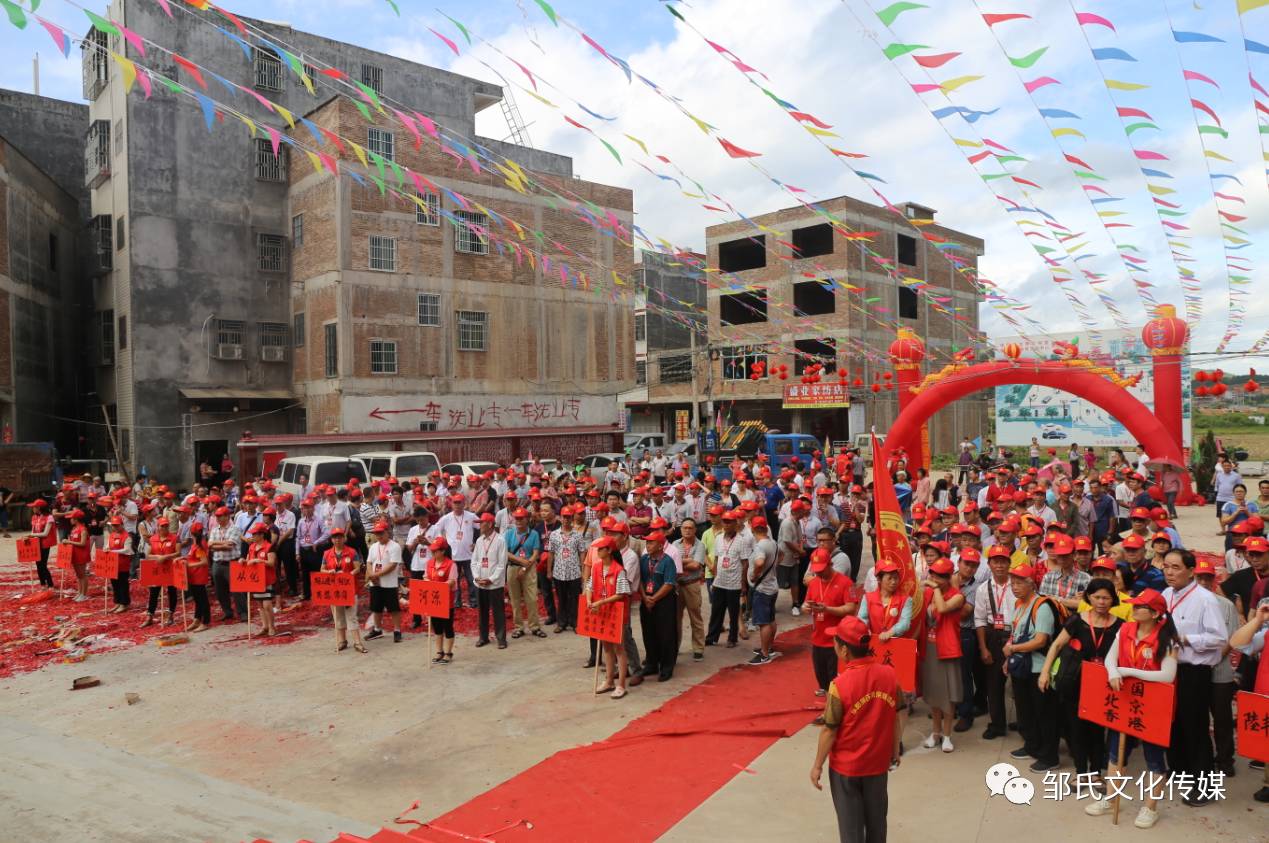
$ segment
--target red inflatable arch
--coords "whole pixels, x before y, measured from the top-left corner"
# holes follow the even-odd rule
[[[1184,462],[1181,446],[1158,418],[1141,402],[1125,389],[1113,384],[1103,376],[1056,361],[1022,360],[988,362],[967,367],[931,384],[913,397],[887,432],[886,441],[898,443],[915,440],[920,434],[921,427],[935,412],[976,391],[1011,384],[1029,384],[1048,387],[1074,394],[1107,411],[1124,425],[1151,458],[1168,458],[1183,466]]]

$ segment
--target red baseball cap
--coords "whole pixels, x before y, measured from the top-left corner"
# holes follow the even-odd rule
[[[1195,565],[1194,572],[1195,576],[1202,575],[1206,575],[1215,576],[1216,572],[1215,566],[1210,560],[1204,559],[1197,559]]]
[[[1145,547],[1145,541],[1139,534],[1133,534],[1126,537],[1122,542],[1122,547],[1128,549],[1141,549]]]
[[[832,629],[835,637],[852,646],[860,646],[870,639],[870,632],[867,624],[854,615],[847,615]]]
[[[1135,597],[1131,597],[1126,602],[1131,605],[1147,607],[1161,613],[1166,612],[1167,608],[1166,602],[1162,594],[1156,590],[1147,588]]]
[[[758,516],[750,519],[750,529],[758,529],[765,530],[769,527],[766,518],[762,516]]]
[[[1150,520],[1152,516],[1149,509],[1145,507],[1136,507],[1131,510],[1130,518],[1138,520]]]
[[[928,568],[929,573],[946,576],[951,574],[954,569],[953,563],[946,557],[940,557],[930,564]]]
[[[1269,540],[1263,537],[1257,536],[1251,536],[1244,541],[1244,552],[1269,553]]]
[[[809,569],[813,572],[818,573],[823,571],[830,567],[830,555],[828,551],[822,548],[818,548],[811,553]]]
[[[1092,551],[1093,545],[1091,538],[1085,535],[1074,537],[1074,551]]]
[[[1109,556],[1102,556],[1092,561],[1090,565],[1090,570],[1107,570],[1113,572],[1117,569],[1117,565],[1114,559]]]
[[[657,530],[648,534],[645,538],[645,542],[664,542],[666,538],[665,534],[659,530]]]
[[[1034,579],[1034,570],[1032,566],[1024,563],[1008,571],[1010,576],[1028,579]]]
[[[981,562],[981,555],[977,549],[973,548],[966,548],[960,551],[959,558],[960,561],[967,561],[977,563]]]
[[[1013,552],[1006,546],[997,544],[990,547],[987,552],[988,559],[996,557],[1012,558]]]

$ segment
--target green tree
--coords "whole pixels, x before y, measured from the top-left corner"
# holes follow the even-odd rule
[[[1211,479],[1214,473],[1217,457],[1217,448],[1213,431],[1209,428],[1201,440],[1197,452],[1197,460],[1193,466],[1195,474],[1193,478],[1200,494],[1209,499],[1213,498],[1212,493]]]
[[[1019,417],[1025,419],[1031,417],[1031,408],[1019,408]]]

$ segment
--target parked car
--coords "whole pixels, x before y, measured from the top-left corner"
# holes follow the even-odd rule
[[[446,464],[441,467],[442,474],[463,476],[463,484],[468,483],[468,478],[474,475],[481,475],[489,471],[496,471],[500,466],[494,462],[474,461],[460,462]]]
[[[370,480],[365,464],[358,458],[343,456],[302,456],[285,458],[278,463],[271,478],[279,490],[294,496],[297,501],[303,497],[304,488],[300,483],[301,478],[306,478],[305,485],[310,488],[323,483],[341,487],[353,478],[364,484]]]
[[[413,452],[384,451],[353,454],[354,458],[361,459],[366,465],[370,477],[377,481],[388,476],[407,479],[416,477],[422,480],[432,472],[440,469],[440,463],[435,453],[423,451]]]
[[[591,475],[598,483],[602,484],[610,465],[615,462],[626,462],[627,456],[623,453],[608,452],[584,456],[579,462]]]
[[[623,447],[627,455],[634,460],[640,460],[647,449],[665,449],[667,436],[662,433],[626,433],[623,438]]]
[[[666,458],[670,460],[672,465],[681,453],[685,454],[689,467],[690,472],[694,474],[698,467],[699,461],[697,450],[697,442],[690,440],[684,440],[671,444],[664,452]]]
[[[1043,425],[1041,429],[1041,439],[1063,439],[1067,438],[1067,433],[1060,425],[1049,423]]]

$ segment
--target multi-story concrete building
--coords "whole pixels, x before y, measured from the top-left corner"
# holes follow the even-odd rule
[[[455,431],[512,408],[539,426],[615,425],[615,394],[634,381],[630,313],[591,291],[560,289],[541,268],[523,268],[511,253],[483,253],[479,242],[381,197],[376,189],[313,173],[303,155],[274,154],[264,127],[270,126],[311,145],[313,139],[258,103],[251,92],[386,156],[389,151],[441,187],[479,197],[487,207],[532,221],[534,229],[627,276],[632,258],[567,211],[509,190],[487,175],[461,174],[431,146],[416,154],[401,130],[375,111],[367,122],[319,69],[337,68],[384,100],[427,115],[448,132],[552,178],[630,225],[632,194],[572,179],[571,159],[475,136],[475,114],[501,100],[500,87],[275,24],[245,18],[240,44],[227,38],[224,19],[183,5],[172,19],[152,2],[113,0],[108,16],[172,52],[151,49],[143,59],[127,42],[93,29],[84,57],[84,97],[90,101],[86,148],[99,343],[114,342],[113,365],[99,367],[97,394],[117,425],[123,462],[168,481],[190,482],[199,461],[231,454],[245,430],[261,435],[371,431],[418,430],[421,423]],[[204,93],[254,117],[256,137],[223,111],[209,133],[203,112],[189,96],[125,94],[125,81],[105,49],[127,56],[162,75],[189,83],[192,75],[172,54],[196,66],[211,87]],[[303,62],[312,90],[269,45],[277,45]],[[436,197],[438,213],[459,211],[449,197]],[[206,77],[213,73],[235,91]]]
[[[883,208],[843,196],[820,204],[857,231],[878,232],[868,243],[903,275],[926,284],[920,296],[911,286],[897,283],[868,258],[859,243],[850,241],[805,207],[790,208],[732,223],[707,228],[708,267],[733,274],[740,284],[724,278],[708,288],[709,342],[706,349],[660,355],[649,367],[648,381],[659,384],[665,400],[700,401],[703,415],[714,412],[726,422],[756,419],[781,430],[811,433],[822,439],[845,440],[874,426],[883,433],[898,411],[894,391],[871,392],[872,379],[892,369],[885,355],[895,336],[894,323],[911,328],[927,344],[927,371],[942,364],[953,350],[977,341],[980,295],[919,232],[931,234],[975,268],[985,246],[981,239],[931,223],[935,211],[911,203],[904,208],[909,217],[923,221],[920,228],[908,225]],[[935,416],[930,427],[932,453],[950,453],[962,436],[978,436],[987,430],[988,395],[956,403]],[[788,394],[807,365],[822,361],[828,374],[844,364],[864,385],[850,389],[848,398],[817,407]],[[788,365],[788,380],[770,376],[752,381],[753,363],[760,361],[768,368]],[[935,297],[953,316],[930,307],[928,297]],[[842,282],[861,289],[848,294]]]
[[[83,162],[80,147],[86,107],[4,90],[0,94],[0,427],[5,441],[53,441],[64,455],[76,451],[79,396],[93,389],[80,359],[81,339],[93,335],[92,309],[81,268],[80,243],[83,226]]]

